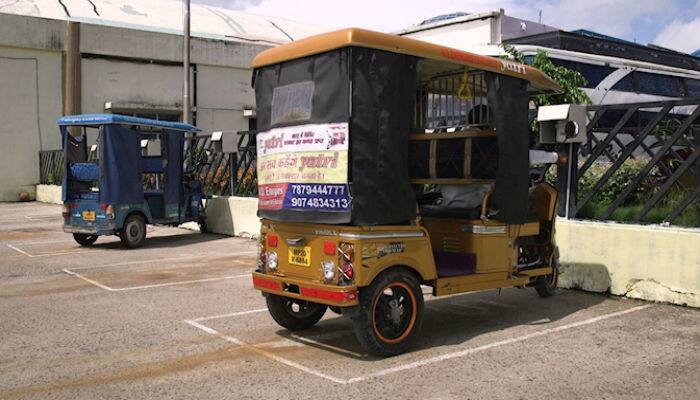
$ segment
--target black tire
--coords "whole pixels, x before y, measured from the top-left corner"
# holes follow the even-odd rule
[[[291,331],[298,331],[310,328],[318,322],[326,312],[327,306],[320,304],[271,294],[267,294],[266,299],[268,310],[273,319],[281,326]]]
[[[340,307],[334,306],[329,306],[329,309],[334,313],[338,315],[342,315],[342,309]]]
[[[146,226],[144,218],[140,215],[136,214],[131,214],[125,221],[120,236],[121,241],[124,246],[131,249],[141,247],[145,243],[146,235]]]
[[[98,235],[90,235],[86,234],[74,233],[73,236],[75,241],[79,244],[84,247],[88,247],[93,245],[96,241],[98,237]]]
[[[558,261],[558,257],[554,256],[553,259],[553,270],[552,274],[537,277],[535,283],[535,288],[540,297],[546,298],[554,295],[555,294],[558,281],[558,269],[559,265]]]
[[[204,218],[200,218],[198,222],[200,233],[210,233],[206,223],[206,219]]]
[[[378,276],[369,286],[360,289],[359,297],[360,307],[359,314],[353,318],[353,329],[358,340],[369,353],[376,356],[385,357],[394,356],[405,352],[413,346],[419,334],[422,325],[424,304],[422,291],[418,279],[410,272],[403,270],[390,270]]]

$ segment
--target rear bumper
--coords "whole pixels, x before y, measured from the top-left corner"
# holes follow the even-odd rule
[[[254,288],[263,292],[332,306],[345,307],[354,306],[358,305],[358,292],[356,286],[341,286],[316,284],[305,281],[253,272],[252,276]]]
[[[66,233],[75,233],[93,235],[109,235],[114,234],[114,228],[104,228],[97,226],[88,227],[68,225],[63,225],[63,231]]]

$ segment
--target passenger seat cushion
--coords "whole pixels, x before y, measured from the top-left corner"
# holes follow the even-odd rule
[[[97,181],[99,178],[99,166],[95,163],[73,163],[69,165],[69,169],[70,177],[75,180],[82,181]]]

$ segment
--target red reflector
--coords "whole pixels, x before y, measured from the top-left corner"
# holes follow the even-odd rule
[[[312,297],[327,300],[339,302],[354,301],[357,297],[356,291],[346,292],[340,292],[304,287],[300,287],[300,295],[305,296]]]
[[[332,255],[336,254],[336,246],[334,242],[330,242],[326,241],[328,242],[324,242],[324,254],[328,255]]]
[[[347,262],[343,262],[341,266],[341,269],[348,279],[352,280],[354,276],[354,270],[352,264]]]
[[[107,204],[99,204],[99,208],[101,211],[105,211],[107,208]]]
[[[267,245],[270,247],[276,247],[278,246],[279,238],[277,235],[269,235],[267,238]]]
[[[71,203],[71,207],[72,209],[76,209],[78,207],[77,203]]]
[[[257,276],[253,276],[253,282],[254,286],[261,288],[272,290],[281,290],[281,285],[279,282],[262,278],[261,278]]]

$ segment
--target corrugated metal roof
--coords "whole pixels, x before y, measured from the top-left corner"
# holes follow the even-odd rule
[[[143,30],[182,34],[182,2],[178,0],[0,0],[0,13],[5,13],[46,18],[68,20]],[[272,44],[290,43],[290,38],[297,39],[328,31],[327,27],[298,22],[274,17],[268,17],[199,4],[191,4],[191,32],[192,36],[220,39],[259,42],[268,42]]]

